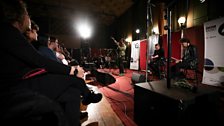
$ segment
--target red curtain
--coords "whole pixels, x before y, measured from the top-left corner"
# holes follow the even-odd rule
[[[146,61],[147,47],[147,40],[145,39],[146,40],[141,40],[140,43],[140,70],[145,70],[146,68]]]
[[[171,48],[172,52],[171,50],[171,57],[173,57],[179,59],[181,58],[181,46],[179,42],[179,40],[181,37],[181,33],[179,32],[174,32],[172,33],[171,34],[171,46],[172,44]],[[162,38],[162,46],[164,49],[165,53],[165,57],[169,56],[168,55],[168,46],[167,39],[167,35],[163,35]]]

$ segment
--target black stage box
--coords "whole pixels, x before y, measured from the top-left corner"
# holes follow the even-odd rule
[[[219,93],[216,91],[208,88],[204,88],[200,87],[196,94],[190,91],[185,89],[176,87],[172,87],[168,89],[166,84],[166,80],[162,80],[160,81],[156,81],[140,83],[137,83],[134,88],[134,120],[138,126],[147,126],[157,124],[178,124],[185,125],[192,124],[196,122],[207,122],[211,123],[215,125],[219,119],[218,114],[218,105]]]
[[[133,83],[133,84],[138,83],[145,82],[146,80],[146,79],[145,75],[140,73],[134,72],[133,71],[132,78],[133,79],[131,79]]]

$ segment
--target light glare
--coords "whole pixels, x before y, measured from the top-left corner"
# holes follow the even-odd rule
[[[186,18],[184,17],[180,17],[178,20],[179,25],[180,24],[184,24],[186,20]]]
[[[89,38],[91,35],[91,27],[86,23],[82,24],[81,23],[78,27],[78,30],[81,37],[85,39]]]
[[[139,29],[136,29],[136,32],[137,34],[141,32],[140,31]]]

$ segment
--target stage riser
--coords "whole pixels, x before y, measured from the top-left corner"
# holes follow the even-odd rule
[[[135,85],[134,90],[134,119],[138,126],[148,126],[154,123],[157,124],[183,124],[180,122],[184,122],[184,124],[192,124],[192,120],[194,122],[198,122],[202,121],[204,122],[208,121],[213,123],[217,123],[218,119],[218,112],[217,108],[218,102],[218,94],[214,93],[195,95],[193,99],[187,101],[180,99],[182,98],[177,99],[176,97],[171,97],[165,94],[160,92],[156,92],[156,88],[152,86],[155,89],[151,90]],[[171,91],[162,90],[158,90],[168,93],[166,94],[172,93],[172,89]],[[160,85],[164,86],[164,83]],[[182,92],[180,93],[184,93],[186,92]]]

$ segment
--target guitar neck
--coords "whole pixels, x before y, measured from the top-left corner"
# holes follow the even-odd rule
[[[171,59],[176,61],[179,60],[179,59],[172,57],[171,58]]]

